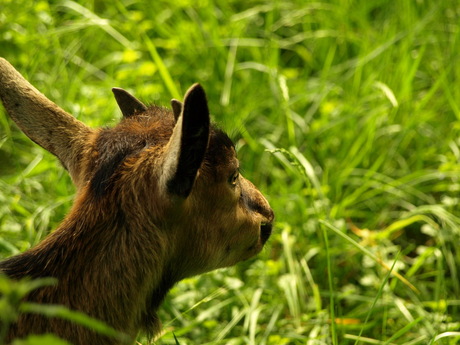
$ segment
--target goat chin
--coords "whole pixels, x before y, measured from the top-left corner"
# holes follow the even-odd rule
[[[188,276],[235,264],[259,253],[271,234],[274,214],[265,198],[254,185],[240,174],[235,146],[224,132],[211,123],[205,91],[199,84],[192,85],[186,93],[183,102],[171,100],[172,110],[147,106],[123,89],[114,88],[113,93],[124,117],[114,128],[92,129],[56,105],[35,89],[5,60],[0,57],[0,97],[7,112],[21,130],[33,141],[56,156],[70,175],[76,187],[76,196],[72,208],[60,225],[36,246],[21,254],[0,262],[0,271],[12,279],[50,277],[56,278],[58,284],[37,289],[28,294],[24,300],[35,303],[62,305],[100,320],[127,336],[127,343],[133,342],[140,330],[152,336],[161,329],[156,312],[167,292],[176,282]],[[68,321],[36,314],[21,314],[8,330],[7,343],[30,334],[53,333],[75,345],[92,344],[122,344],[126,340],[101,335],[92,330]]]

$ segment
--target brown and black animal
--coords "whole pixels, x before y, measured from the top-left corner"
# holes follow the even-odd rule
[[[200,85],[195,84],[186,93],[183,103],[172,99],[172,111],[158,107],[148,107],[122,89],[114,88],[113,92],[123,115],[121,122],[112,129],[94,129],[90,128],[54,104],[32,86],[4,59],[0,58],[0,96],[7,112],[29,138],[56,156],[68,171],[76,187],[76,196],[71,210],[59,226],[38,245],[19,255],[7,259],[0,263],[0,272],[13,279],[51,277],[57,278],[57,285],[41,288],[29,294],[25,300],[36,303],[63,305],[103,321],[134,341],[139,330],[154,334],[161,328],[156,311],[170,288],[181,279],[222,267],[231,266],[260,252],[271,233],[274,214],[267,201],[254,185],[241,175],[234,145],[227,135],[211,123],[205,92]],[[54,333],[75,345],[103,344],[118,344],[117,340],[103,336],[71,322],[34,314],[22,314],[9,330],[7,342],[31,334]]]

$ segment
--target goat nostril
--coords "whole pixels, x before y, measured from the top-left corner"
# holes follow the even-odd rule
[[[262,244],[265,244],[272,232],[272,224],[270,223],[261,223],[261,228],[260,226],[261,234],[261,240]]]
[[[275,217],[275,215],[272,209],[270,209],[268,218],[270,223],[273,222],[273,221]]]

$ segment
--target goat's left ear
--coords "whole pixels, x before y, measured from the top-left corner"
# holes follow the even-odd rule
[[[181,111],[177,118],[173,133],[167,146],[161,182],[166,189],[168,193],[184,198],[190,194],[198,172],[204,158],[209,141],[210,117],[205,92],[203,88],[198,84],[194,84],[186,93]],[[177,112],[177,107],[173,112]]]

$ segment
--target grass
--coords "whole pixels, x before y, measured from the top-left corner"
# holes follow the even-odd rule
[[[171,98],[179,98],[192,82],[201,82],[207,91],[214,120],[235,135],[244,172],[267,195],[277,216],[274,236],[264,252],[250,262],[183,281],[174,288],[160,310],[165,332],[154,343],[160,344],[192,344],[331,344],[335,345],[394,344],[457,344],[460,338],[460,203],[460,87],[460,5],[455,1],[350,1],[344,0],[230,1],[214,0],[187,1],[49,1],[3,0],[0,6],[0,52],[43,93],[83,121],[95,127],[115,123],[120,115],[109,89],[116,85],[130,90],[146,102],[168,105]],[[55,158],[32,143],[0,111],[0,254],[3,258],[33,246],[56,226],[70,207],[74,188]]]

